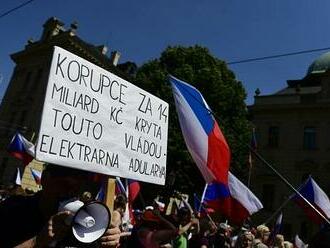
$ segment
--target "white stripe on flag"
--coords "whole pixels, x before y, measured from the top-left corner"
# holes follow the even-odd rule
[[[191,155],[202,174],[206,182],[210,182],[214,180],[214,176],[212,172],[208,169],[207,165],[208,147],[208,137],[198,119],[184,97],[174,84],[172,84],[173,92],[174,97],[175,101],[181,128],[185,142]]]
[[[21,185],[21,177],[19,168],[17,168],[16,180],[15,181],[16,185]]]
[[[238,179],[230,172],[229,173],[229,178],[228,180],[230,193],[233,198],[234,198],[244,206],[244,207],[250,214],[251,215],[256,212],[263,208],[263,206],[259,199]]]

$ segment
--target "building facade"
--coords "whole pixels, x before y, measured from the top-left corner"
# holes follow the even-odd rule
[[[271,95],[261,95],[256,91],[255,101],[250,110],[253,122],[255,126],[258,143],[258,152],[297,188],[311,175],[323,190],[330,196],[330,76],[330,52],[322,55],[309,66],[306,76],[299,80],[287,80],[287,87]],[[256,217],[257,222],[264,222],[283,204],[283,211],[284,232],[288,238],[298,234],[307,241],[318,228],[305,215],[303,211],[288,199],[294,192],[265,165],[259,161],[255,161],[252,174],[251,183],[253,190],[264,204],[264,209]],[[274,218],[270,223],[274,223]]]
[[[69,28],[65,28],[64,23],[53,17],[44,22],[41,38],[37,41],[29,40],[22,51],[12,54],[11,57],[16,64],[10,81],[0,107],[0,122],[1,126],[0,131],[0,184],[12,184],[16,174],[16,168],[19,167],[23,170],[21,161],[11,157],[6,150],[9,143],[16,131],[20,131],[30,141],[35,142],[39,129],[43,104],[47,83],[49,70],[54,46],[59,46],[123,78],[128,79],[128,74],[133,74],[136,67],[132,62],[116,66],[121,55],[117,52],[112,52],[110,56],[107,55],[107,47],[103,45],[97,46],[87,43],[77,36],[77,23],[73,23]],[[30,174],[25,173],[22,181],[33,186],[32,178]],[[40,164],[36,163],[35,165],[37,169],[41,169]],[[33,166],[32,162],[29,166]],[[24,170],[28,172],[31,170]]]

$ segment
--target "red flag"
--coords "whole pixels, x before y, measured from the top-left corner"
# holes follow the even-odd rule
[[[128,181],[129,193],[129,203],[132,204],[133,204],[134,201],[138,195],[140,191],[140,185],[138,181],[129,179]]]

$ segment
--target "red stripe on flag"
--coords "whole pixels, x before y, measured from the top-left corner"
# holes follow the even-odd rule
[[[215,121],[214,127],[212,131],[209,135],[208,142],[208,152],[207,167],[211,170],[215,177],[218,182],[221,182],[228,186],[228,173],[230,161],[230,150],[228,145],[217,123]]]
[[[323,223],[324,223],[324,219],[314,210],[306,203],[305,202],[302,198],[295,200],[296,204],[301,207],[310,220],[311,220],[315,223],[319,225]],[[327,216],[326,215],[322,210],[322,209],[317,206],[316,204],[312,204],[323,216]]]
[[[209,201],[207,202],[207,206],[212,208],[217,211],[218,211],[233,223],[239,225],[243,223],[250,215],[246,208],[238,201],[235,199],[231,197],[224,197],[226,198],[219,199],[215,201]]]
[[[130,204],[132,204],[138,195],[140,190],[140,185],[138,181],[132,180],[130,180],[128,181],[129,185],[129,200]]]

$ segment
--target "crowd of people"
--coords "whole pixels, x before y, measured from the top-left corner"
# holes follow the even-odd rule
[[[288,248],[294,247],[292,243],[288,241],[284,241],[283,235],[276,235],[272,241],[270,238],[270,231],[268,227],[264,225],[260,225],[255,228],[240,227],[235,229],[226,223],[215,223],[207,217],[199,217],[201,218],[192,217],[188,208],[184,207],[179,209],[178,213],[176,215],[170,216],[168,218],[174,227],[170,228],[170,224],[167,229],[162,226],[163,220],[153,213],[154,217],[150,218],[151,210],[146,210],[142,216],[142,220],[134,226],[131,240],[134,240],[134,244],[138,244],[138,240],[144,240],[139,233],[147,227],[144,226],[150,227],[149,232],[153,233],[158,238],[154,240],[154,245],[135,246],[130,242],[131,246],[125,246],[128,247],[177,247],[182,248],[186,247],[197,248],[223,248],[261,248],[265,247]],[[165,230],[168,230],[169,234],[168,236],[160,234]],[[153,227],[149,222],[154,222]]]
[[[208,216],[195,213],[187,206],[182,206],[173,210],[170,214],[166,214],[156,201],[142,211],[135,211],[132,225],[128,225],[124,217],[126,205],[126,199],[124,195],[117,195],[112,213],[111,224],[101,238],[91,244],[83,244],[75,240],[65,220],[72,214],[68,211],[57,212],[59,203],[70,198],[80,196],[81,200],[86,202],[93,199],[93,195],[86,192],[86,180],[90,180],[88,173],[59,166],[47,166],[43,173],[42,182],[42,190],[34,194],[13,194],[2,198],[0,205],[0,218],[3,222],[0,226],[0,247],[15,247],[19,248],[32,247],[123,247],[146,248],[168,247],[179,248],[214,248],[218,247],[251,248],[275,247],[277,248],[294,247],[292,243],[285,241],[282,234],[271,235],[271,230],[265,225],[254,226],[246,223],[242,226],[233,228],[227,223],[217,223]],[[310,247],[328,247],[330,246],[315,245],[311,243]]]

